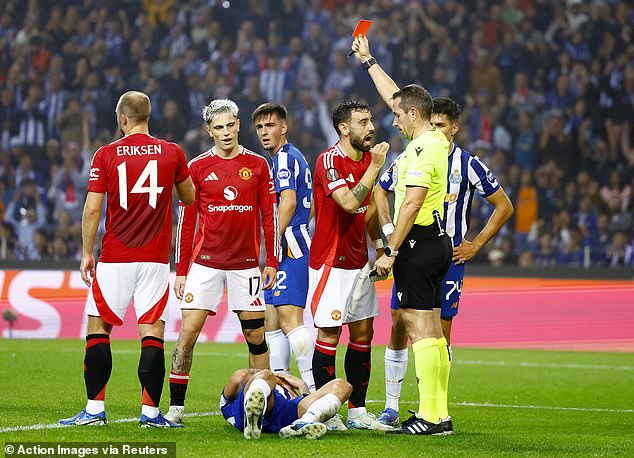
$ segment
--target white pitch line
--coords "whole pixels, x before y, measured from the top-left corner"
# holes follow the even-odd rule
[[[528,409],[545,410],[568,411],[595,412],[618,413],[634,413],[634,409],[617,409],[595,408],[573,407],[544,406],[524,405],[515,405],[503,404],[485,403],[463,402],[452,402],[448,404],[455,406],[476,407],[503,408],[514,409]],[[386,401],[380,400],[366,400],[366,403],[383,403]],[[418,401],[401,401],[401,404],[418,404]]]
[[[540,406],[526,405],[513,405],[503,404],[483,403],[461,402],[449,403],[457,406],[476,407],[510,408],[519,409],[530,409],[545,410],[568,411],[597,412],[622,413],[634,413],[634,409],[617,409],[595,408],[573,407]]]
[[[0,428],[0,433],[11,432],[24,431],[45,430],[50,429],[65,428],[70,427],[57,423],[51,424],[38,424],[26,426],[18,426],[14,427]],[[196,412],[185,414],[185,417],[204,417],[220,415],[220,411],[213,411],[211,412]],[[129,418],[124,418],[108,421],[109,424],[139,422],[139,417],[131,417]]]
[[[634,366],[620,366],[598,365],[582,364],[560,363],[519,362],[493,361],[470,360],[455,360],[451,363],[456,364],[492,366],[508,366],[531,367],[543,367],[569,369],[585,369],[608,370],[619,370],[630,371],[634,370]]]

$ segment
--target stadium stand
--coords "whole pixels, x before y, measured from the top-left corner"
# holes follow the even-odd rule
[[[465,108],[458,142],[480,156],[494,170],[516,207],[516,216],[473,262],[527,266],[634,266],[634,198],[634,7],[626,0],[409,1],[405,0],[325,1],[261,0],[120,0],[116,1],[62,0],[52,3],[33,0],[5,0],[0,10],[0,260],[78,259],[79,222],[85,194],[89,159],[95,148],[115,138],[114,103],[124,90],[143,90],[153,102],[152,133],[180,143],[191,158],[211,146],[203,129],[199,110],[212,98],[231,97],[241,106],[242,144],[257,151],[258,144],[248,116],[266,98],[289,106],[291,138],[312,161],[336,137],[330,122],[330,109],[344,98],[367,99],[379,126],[378,139],[390,139],[394,155],[403,147],[391,124],[391,113],[380,103],[367,74],[348,55],[351,31],[360,17],[375,20],[371,32],[373,53],[398,83],[418,82],[429,88],[433,96],[451,96]],[[474,199],[474,229],[488,217],[489,207]]]

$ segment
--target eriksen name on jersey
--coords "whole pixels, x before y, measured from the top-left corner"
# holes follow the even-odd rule
[[[117,146],[116,151],[117,156],[135,156],[154,155],[158,155],[162,154],[162,146],[158,144],[151,144],[149,145],[121,145]]]

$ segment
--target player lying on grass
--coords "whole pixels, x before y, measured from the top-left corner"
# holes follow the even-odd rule
[[[327,428],[323,423],[337,414],[342,404],[347,401],[352,391],[351,384],[340,378],[332,380],[315,392],[309,393],[308,385],[300,379],[285,373],[273,373],[269,370],[241,369],[233,373],[223,390],[220,400],[220,408],[225,419],[237,429],[243,431],[245,439],[258,439],[262,431],[269,433],[279,433],[281,438],[304,437],[315,440],[326,434]]]

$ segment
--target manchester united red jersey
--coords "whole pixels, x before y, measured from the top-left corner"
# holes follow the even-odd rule
[[[178,145],[141,133],[136,133],[122,138],[97,150],[92,161],[88,186],[88,192],[107,193],[106,231],[102,245],[101,262],[150,262],[169,263],[172,222],[171,213],[172,192],[174,184],[186,180],[189,175],[186,160],[182,150]]]
[[[314,198],[316,214],[316,224],[310,252],[309,264],[312,269],[319,269],[323,264],[344,269],[355,269],[362,268],[368,260],[365,226],[365,215],[367,211],[370,195],[366,197],[356,213],[349,213],[339,206],[331,196],[334,191],[343,187],[353,188],[365,173],[371,161],[371,153],[364,153],[360,161],[355,161],[347,156],[338,143],[320,155],[316,161],[314,177]]]
[[[179,219],[176,246],[176,275],[186,275],[192,262],[223,270],[240,270],[259,266],[261,223],[264,230],[267,265],[276,268],[279,254],[279,234],[274,183],[269,166],[264,158],[240,146],[241,152],[233,159],[224,159],[215,154],[213,148],[190,161],[189,170],[196,189],[196,201],[192,206],[179,208]]]

